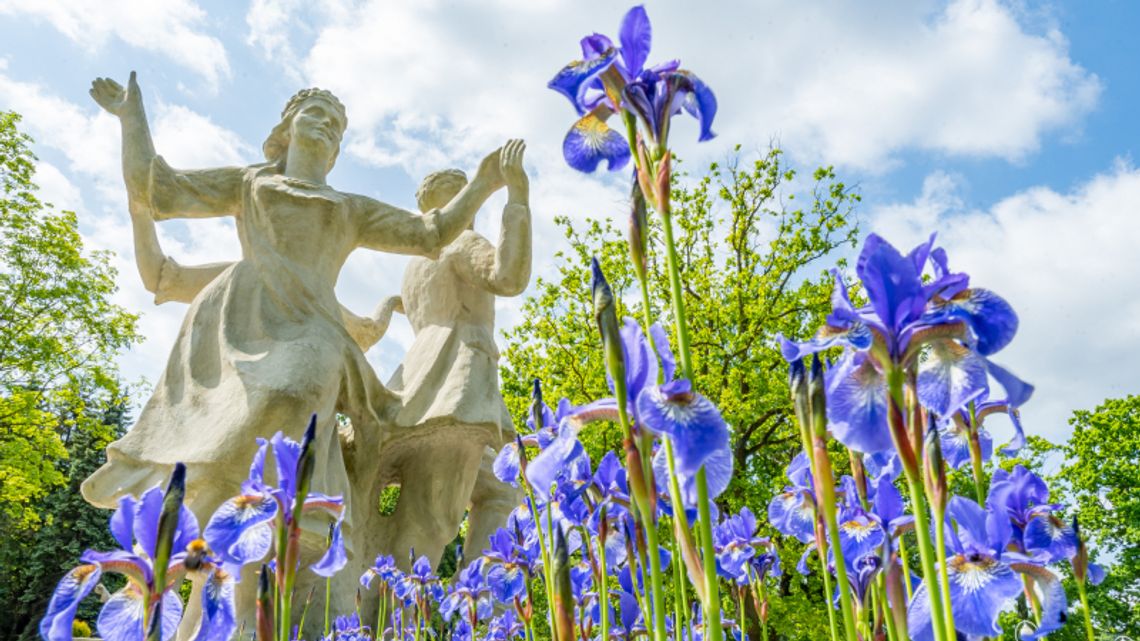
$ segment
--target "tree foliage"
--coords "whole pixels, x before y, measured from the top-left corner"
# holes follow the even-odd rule
[[[1066,491],[1065,500],[1073,506],[1085,536],[1092,538],[1101,562],[1110,561],[1108,575],[1103,584],[1090,591],[1090,601],[1098,629],[1135,637],[1140,636],[1140,395],[1119,399],[1108,399],[1093,411],[1077,410],[1069,421],[1074,431],[1064,451],[1068,463],[1057,474]]]
[[[784,469],[799,446],[787,382],[787,365],[773,345],[776,332],[798,336],[821,324],[830,307],[831,279],[816,262],[857,238],[852,211],[859,197],[827,167],[813,173],[804,202],[794,192],[801,184],[776,149],[751,162],[742,159],[739,148],[725,164],[715,163],[693,184],[682,174],[674,180],[672,199],[693,351],[695,387],[716,403],[731,427],[735,469],[731,487],[719,500],[723,508],[734,511],[745,505],[761,511],[784,484]],[[609,395],[590,296],[589,258],[596,254],[622,306],[619,312],[643,322],[643,304],[628,256],[627,243],[609,220],[591,219],[581,227],[564,217],[557,218],[570,247],[555,254],[558,273],[554,279],[538,278],[533,294],[523,303],[522,322],[507,333],[503,371],[503,393],[515,417],[525,417],[531,379],[540,377],[549,402],[565,397],[578,404]],[[773,604],[772,624],[794,639],[826,637],[822,589],[817,580],[806,580],[791,571],[781,583],[782,602]],[[650,250],[650,315],[672,332],[668,281],[662,252]],[[620,446],[620,430],[614,425],[592,427],[580,436],[594,461]],[[793,569],[802,548],[790,541],[784,560],[786,569]],[[660,228],[650,222],[650,246],[659,246]]]
[[[17,130],[19,115],[0,111],[0,604],[0,637],[13,638],[27,630],[47,602],[53,584],[85,548],[104,542],[106,514],[86,505],[78,493],[79,483],[101,463],[105,446],[121,431],[121,417],[126,401],[113,361],[118,351],[137,340],[136,318],[112,302],[116,274],[105,253],[84,251],[75,214],[39,201],[33,181],[35,162],[28,137]]]

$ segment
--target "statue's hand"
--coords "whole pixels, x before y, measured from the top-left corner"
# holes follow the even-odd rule
[[[498,148],[486,156],[481,162],[477,170],[476,175],[474,180],[485,183],[492,189],[498,189],[504,185],[504,179],[500,168],[501,162],[501,155],[504,148]]]
[[[89,93],[96,102],[108,112],[121,118],[131,113],[140,112],[142,108],[141,93],[136,78],[136,73],[132,71],[126,88],[111,78],[98,78],[93,81]]]
[[[500,160],[500,171],[509,190],[517,192],[524,197],[529,185],[528,178],[523,167],[523,155],[525,151],[525,142],[521,139],[512,139],[503,147]]]

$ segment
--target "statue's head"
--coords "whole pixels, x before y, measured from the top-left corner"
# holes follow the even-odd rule
[[[416,193],[417,204],[421,212],[425,213],[433,209],[441,208],[452,200],[467,184],[467,177],[463,171],[456,169],[448,169],[431,173],[423,179]]]
[[[263,145],[263,153],[270,163],[284,163],[291,144],[296,142],[324,150],[329,155],[328,170],[332,169],[338,154],[340,142],[347,124],[345,108],[339,100],[329,91],[316,88],[302,89],[289,100],[281,115],[281,120],[273,129]]]

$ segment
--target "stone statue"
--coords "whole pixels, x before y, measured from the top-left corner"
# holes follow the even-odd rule
[[[82,493],[92,504],[110,508],[122,494],[138,494],[164,481],[176,460],[188,464],[186,503],[203,522],[217,505],[237,492],[256,448],[255,440],[281,430],[298,439],[312,412],[320,418],[315,446],[319,456],[312,489],[327,494],[349,496],[349,484],[338,437],[336,413],[344,414],[364,439],[380,445],[404,408],[398,396],[382,384],[342,322],[333,287],[345,259],[356,247],[434,257],[469,226],[479,206],[503,183],[498,149],[483,160],[470,184],[444,206],[421,216],[363,196],[339,192],[326,184],[347,122],[343,105],[328,91],[308,89],[293,96],[263,146],[267,162],[250,166],[176,171],[155,153],[134,73],[126,88],[109,79],[96,79],[90,92],[94,99],[121,122],[123,173],[131,202],[144,203],[156,220],[234,215],[243,257],[206,282],[191,303],[165,369],[133,429],[107,449],[108,461],[83,484]],[[251,569],[243,578],[238,615],[250,612],[247,586],[254,586]],[[337,590],[336,609],[351,610],[351,591]],[[324,540],[325,524],[303,524],[317,540]],[[351,539],[352,515],[346,516],[346,538]]]
[[[400,483],[400,496],[394,513],[385,519],[372,509],[364,517],[368,526],[358,529],[358,548],[391,553],[405,570],[410,569],[409,548],[437,564],[446,545],[455,537],[469,502],[468,558],[476,557],[519,500],[515,489],[495,478],[489,467],[499,446],[514,438],[514,430],[498,386],[498,352],[494,340],[495,296],[518,296],[526,287],[530,279],[531,241],[528,180],[522,166],[523,142],[513,140],[503,148],[501,170],[508,189],[508,202],[503,212],[499,243],[494,245],[471,228],[465,231],[435,259],[414,257],[408,264],[401,289],[404,310],[416,338],[388,385],[404,395],[392,435],[378,450],[380,465],[356,470],[353,479],[357,500],[377,506],[380,491],[389,484]],[[427,213],[454,198],[468,183],[462,171],[448,169],[425,177],[416,196],[420,210]],[[374,460],[377,452],[367,449],[356,453]]]

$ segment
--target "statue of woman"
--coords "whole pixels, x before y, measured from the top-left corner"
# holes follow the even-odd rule
[[[111,508],[123,494],[139,494],[162,481],[177,460],[188,465],[186,503],[202,519],[237,490],[246,476],[258,439],[280,430],[298,440],[313,412],[320,420],[316,445],[319,457],[312,491],[347,496],[349,487],[337,435],[336,412],[347,415],[357,431],[375,431],[391,423],[400,408],[400,398],[382,385],[342,322],[333,289],[344,260],[356,247],[431,257],[464,231],[485,199],[503,184],[498,149],[482,161],[472,182],[446,205],[420,216],[364,196],[339,192],[326,183],[346,126],[345,110],[335,96],[320,89],[306,89],[293,96],[264,144],[265,164],[190,171],[172,169],[154,149],[134,72],[126,88],[107,78],[96,79],[90,93],[98,104],[121,120],[123,174],[131,201],[145,203],[156,219],[234,216],[243,257],[208,281],[191,303],[165,369],[134,427],[108,448],[108,462],[83,484],[83,494],[92,504]],[[323,525],[313,533],[324,537]]]

